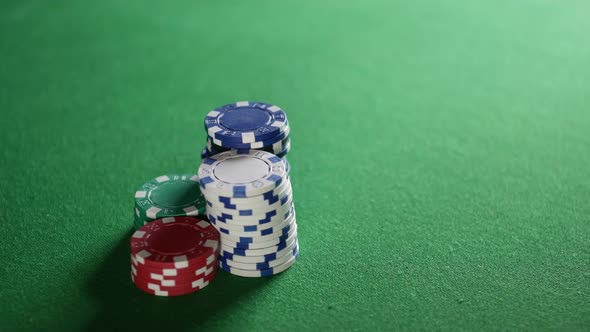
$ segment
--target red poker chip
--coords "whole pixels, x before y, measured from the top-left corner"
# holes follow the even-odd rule
[[[132,236],[130,243],[132,258],[140,264],[144,264],[151,267],[168,268],[184,268],[205,259],[220,248],[219,233],[209,222],[193,217],[186,217],[171,217],[155,220],[139,228]]]
[[[176,268],[173,267],[167,268],[149,265],[147,264],[141,264],[135,260],[132,255],[130,260],[132,268],[139,272],[152,273],[162,275],[169,277],[182,276],[194,276],[199,273],[198,271],[203,268],[210,265],[214,264],[218,261],[219,251],[220,250],[216,250],[204,259],[194,260],[189,261],[187,266]]]
[[[134,283],[150,284],[154,284],[162,289],[169,290],[176,290],[189,289],[193,288],[193,283],[200,281],[198,280],[210,281],[214,279],[219,269],[219,267],[212,269],[211,273],[205,276],[196,276],[189,280],[183,280],[179,281],[167,279],[163,280],[159,280],[147,279],[140,276],[133,276]]]
[[[154,275],[158,278],[163,277],[163,278],[180,279],[193,278],[200,275],[206,274],[207,270],[212,266],[218,263],[218,259],[214,259],[211,263],[207,264],[203,264],[198,266],[192,266],[187,268],[179,269],[147,269],[143,266],[137,266],[132,263],[131,265],[131,269],[135,276],[139,274],[148,276],[150,275]]]
[[[156,286],[162,290],[193,290],[193,284],[198,285],[199,282],[204,281],[212,281],[216,276],[220,268],[216,268],[212,273],[207,276],[195,277],[195,279],[183,281],[169,280],[170,279],[161,280],[145,279],[137,277],[133,278],[135,284],[139,283],[143,285],[151,284]]]
[[[187,275],[191,274],[204,266],[210,265],[219,259],[219,250],[215,250],[208,256],[204,259],[192,260],[186,262],[186,264],[178,264],[166,267],[167,266],[161,266],[149,264],[142,264],[140,263],[132,257],[131,260],[131,265],[138,269],[138,270],[147,271],[159,274],[164,274],[168,276],[182,275],[183,274]]]
[[[132,266],[132,273],[134,278],[148,281],[152,281],[164,285],[171,283],[169,282],[174,282],[177,284],[189,283],[200,278],[206,278],[216,273],[219,265],[217,261],[216,261],[210,265],[205,266],[191,273],[187,273],[179,275],[173,276],[161,274],[139,270]]]
[[[132,276],[132,280],[136,287],[145,292],[149,294],[160,296],[178,296],[190,294],[200,290],[206,287],[215,277],[215,273],[210,276],[210,277],[198,279],[192,283],[173,287],[169,287],[161,286],[155,283],[146,281],[141,279],[137,279]]]

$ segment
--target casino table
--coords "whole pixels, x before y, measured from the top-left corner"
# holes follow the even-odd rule
[[[308,1],[58,1],[8,0],[0,5],[0,104],[2,253],[0,331],[131,331],[235,331],[548,330],[573,331],[590,329],[590,22],[588,1]],[[220,271],[214,281],[202,291],[182,297],[155,297],[134,288],[129,275],[129,239],[132,233],[133,194],[142,183],[161,174],[197,172],[206,136],[202,118],[215,107],[242,100],[264,101],[283,107],[291,124],[291,178],[297,215],[300,252],[297,263],[285,272],[271,278],[242,278]]]

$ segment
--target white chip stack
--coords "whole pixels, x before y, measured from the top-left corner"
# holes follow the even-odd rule
[[[242,151],[226,151],[203,159],[198,174],[202,192],[207,202],[206,212],[210,221],[220,233],[221,248],[219,262],[221,268],[233,274],[246,277],[272,276],[289,268],[296,261],[299,250],[298,244],[296,216],[291,185],[284,161],[272,153],[256,150]]]

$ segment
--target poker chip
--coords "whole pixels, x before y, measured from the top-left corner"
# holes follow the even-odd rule
[[[254,220],[253,222],[249,223],[245,223],[240,219],[236,222],[231,222],[227,219],[225,220],[219,219],[213,215],[209,215],[209,221],[218,227],[226,229],[233,231],[244,232],[247,234],[253,232],[261,231],[267,228],[275,226],[284,223],[284,221],[290,218],[295,214],[293,206],[291,206],[291,210],[279,217],[263,223],[257,223],[258,220]]]
[[[215,266],[217,259],[218,251],[216,251],[207,256],[204,263],[194,264],[191,266],[174,267],[170,268],[154,267],[144,264],[139,264],[132,255],[131,258],[131,268],[134,275],[139,276],[143,275],[145,277],[149,276],[149,279],[160,280],[172,277],[176,280],[180,280],[193,279],[198,276],[204,275],[205,276],[209,275],[212,272],[210,270]]]
[[[161,286],[172,287],[189,283],[201,278],[212,276],[218,271],[217,259],[214,264],[201,268],[197,274],[196,272],[186,275],[166,276],[162,274],[155,272],[151,272],[138,269],[132,265],[131,269],[133,275],[135,279],[143,280],[157,284]]]
[[[130,242],[131,253],[130,257],[132,281],[140,289],[151,294],[165,296],[175,296],[191,293],[204,287],[215,277],[218,267],[218,255],[221,248],[218,231],[209,222],[195,217],[181,216],[158,219],[141,226],[132,236]]]
[[[232,215],[247,216],[254,216],[255,212],[259,216],[265,215],[266,213],[271,211],[284,212],[291,208],[292,198],[292,193],[290,189],[289,191],[272,203],[258,202],[249,205],[245,203],[237,204],[213,204],[208,202],[209,211],[229,211]]]
[[[232,239],[237,242],[253,242],[254,240],[263,241],[284,235],[296,226],[295,218],[293,215],[291,218],[275,225],[266,225],[255,231],[243,231],[226,228],[223,224],[219,223],[215,224],[214,225],[225,239]]]
[[[230,273],[238,276],[247,277],[265,277],[272,276],[284,271],[290,267],[294,264],[298,256],[298,252],[295,252],[294,255],[285,262],[277,266],[266,269],[247,270],[236,268],[220,262],[220,267],[224,270]]]
[[[261,151],[252,150],[244,153],[229,151],[221,153],[203,160],[197,174],[199,178],[201,189],[206,198],[211,194],[218,195],[223,194],[229,197],[238,198],[253,197],[269,191],[279,186],[286,178],[285,165],[281,159],[270,153]]]
[[[252,150],[259,150],[264,151],[275,154],[275,155],[283,160],[290,151],[291,147],[291,143],[287,142],[281,150],[275,151],[272,149],[263,148],[257,149],[233,149],[215,150],[211,150],[205,146],[201,151],[201,159],[207,158],[223,152],[231,151],[239,153],[243,153]]]
[[[171,175],[163,175],[155,178],[141,186],[135,193],[135,203],[134,216],[136,229],[151,221],[167,217],[184,216],[196,216],[204,213],[206,203],[200,189],[200,185],[197,176],[193,174],[175,174]]]
[[[266,212],[277,209],[285,205],[292,196],[292,191],[289,179],[283,182],[287,184],[286,188],[277,189],[277,192],[268,192],[261,195],[248,198],[236,198],[224,196],[220,196],[212,194],[210,198],[212,200],[206,200],[206,204],[211,207],[214,208],[226,209],[238,213],[242,210],[249,210],[256,208],[258,212]]]
[[[213,193],[208,196],[207,204],[211,206],[217,205],[229,209],[238,209],[239,206],[246,206],[266,204],[271,205],[280,201],[279,197],[284,195],[285,193],[289,194],[291,193],[291,189],[289,181],[283,181],[279,186],[258,196],[243,198],[237,198],[222,194],[217,195]]]
[[[205,146],[201,151],[201,159],[203,159],[207,158],[212,155],[216,154],[217,153],[213,153],[209,151]]]
[[[210,222],[214,224],[221,223],[224,225],[228,225],[245,227],[249,227],[250,229],[254,229],[254,227],[258,227],[262,228],[268,225],[273,225],[280,223],[294,213],[294,207],[292,203],[289,210],[274,210],[268,212],[262,216],[253,216],[231,215],[224,212],[215,212],[210,208],[207,212]]]
[[[158,296],[162,296],[166,297],[171,296],[180,296],[189,294],[195,292],[204,288],[214,279],[215,275],[208,277],[200,278],[195,280],[188,283],[175,286],[163,286],[157,283],[139,278],[135,278],[133,274],[131,274],[131,278],[136,287],[146,293]]]
[[[276,136],[286,128],[287,124],[287,118],[285,113],[282,109],[275,105],[264,103],[243,101],[222,106],[208,113],[204,122],[207,133],[210,137],[226,142],[251,143],[263,141]]]
[[[291,243],[293,239],[297,237],[297,226],[293,225],[283,232],[278,236],[267,239],[256,239],[256,241],[231,241],[231,239],[227,238],[224,239],[224,245],[230,247],[241,249],[261,249],[274,246],[278,246],[284,244]]]
[[[223,227],[224,225],[241,226],[252,226],[250,229],[254,229],[253,226],[257,226],[260,229],[273,225],[279,224],[289,217],[294,212],[294,207],[292,195],[286,203],[278,208],[262,212],[256,209],[244,210],[232,210],[225,208],[212,206],[208,206],[207,211],[207,215],[211,223]]]
[[[278,155],[276,156],[282,159],[286,157],[286,155],[290,152],[291,146],[290,142],[288,142],[284,149],[280,152],[275,154]]]
[[[298,245],[297,241],[291,249],[285,254],[281,256],[274,259],[269,260],[265,262],[250,263],[246,263],[222,257],[220,257],[219,261],[220,265],[225,265],[234,268],[245,270],[263,270],[270,269],[285,263],[293,257],[298,255]]]
[[[145,264],[153,266],[170,267],[174,267],[178,268],[188,265],[189,261],[196,259],[206,260],[207,256],[219,248],[219,234],[211,224],[206,221],[191,217],[168,217],[147,224],[142,227],[133,234],[130,242],[132,257],[140,264]]]
[[[280,154],[284,152],[290,145],[290,136],[287,135],[282,139],[274,143],[257,149],[275,154]],[[213,143],[212,139],[208,138],[206,146],[203,148],[208,154],[213,155],[223,152],[233,150],[237,152],[243,152],[243,150],[249,150],[249,148],[241,149],[232,148],[220,146]]]
[[[260,256],[246,256],[235,254],[228,252],[220,252],[219,260],[228,259],[236,262],[249,263],[263,263],[272,261],[277,259],[287,254],[292,251],[293,247],[288,247],[272,253]],[[298,245],[298,241],[296,240],[294,245]]]
[[[274,253],[286,248],[292,245],[298,240],[297,235],[290,240],[274,245],[264,248],[248,249],[236,248],[226,244],[222,244],[221,248],[221,252],[244,256],[262,256]]]
[[[250,150],[255,149],[259,150],[274,144],[284,139],[290,135],[290,126],[287,125],[284,130],[277,135],[266,140],[249,143],[232,142],[226,141],[222,141],[211,136],[208,136],[208,138],[213,144],[227,148],[239,150]]]
[[[224,234],[223,237],[223,244],[221,248],[229,247],[237,249],[263,249],[275,245],[286,244],[286,242],[296,236],[296,234],[292,234],[289,238],[289,235],[292,230],[296,231],[296,225],[289,225],[275,231],[275,233],[263,236],[256,235],[240,237],[232,236]],[[282,238],[283,240],[276,243],[272,244],[273,240],[280,239]],[[283,239],[288,236],[287,240]],[[267,244],[269,245],[262,245]]]

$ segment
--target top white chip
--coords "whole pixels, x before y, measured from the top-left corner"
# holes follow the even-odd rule
[[[210,157],[203,160],[198,172],[199,179],[203,193],[206,197],[208,191],[212,194],[238,198],[257,196],[272,190],[278,186],[284,181],[286,181],[287,175],[284,161],[273,154],[263,151],[251,150],[247,152],[228,151]]]

